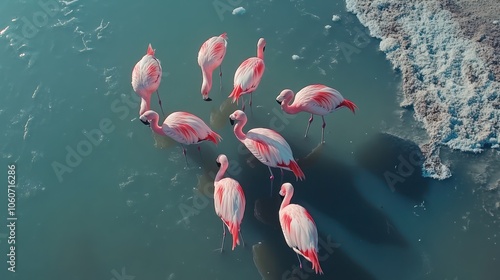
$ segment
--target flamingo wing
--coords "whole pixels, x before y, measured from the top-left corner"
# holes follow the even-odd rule
[[[245,196],[242,188],[240,184],[235,180],[231,178],[224,178],[215,183],[214,198],[214,204],[216,213],[224,222],[227,225],[231,223],[236,224],[240,224],[243,218],[245,207]]]
[[[138,93],[144,91],[151,93],[157,90],[159,86],[161,79],[162,73],[162,69],[160,61],[153,56],[147,54],[135,65],[132,74],[132,86],[134,91]]]
[[[234,78],[234,88],[240,87],[243,93],[247,93],[251,92],[255,90],[259,84],[265,69],[265,65],[263,60],[259,58],[255,57],[251,57],[241,63],[236,72]]]
[[[246,202],[243,190],[240,184],[235,180],[231,178],[224,178],[215,183],[214,198],[214,204],[216,213],[227,227],[233,237],[233,245],[232,249],[234,250],[236,244],[239,244],[239,233],[240,227],[244,214]]]
[[[272,130],[264,128],[254,128],[247,132],[246,139],[244,143],[246,146],[258,160],[267,165],[273,167],[278,167],[278,165],[283,164],[287,165],[294,160],[290,146],[281,135]]]
[[[317,245],[318,243],[318,235],[315,223],[311,216],[306,209],[299,205],[295,204],[290,204],[279,211],[279,216],[280,222],[286,243],[296,252],[304,257],[313,264],[313,268],[316,272],[321,271],[317,255],[318,249]]]
[[[336,90],[332,88],[318,84],[310,85],[305,87],[298,92],[295,97],[294,103],[299,104],[304,107],[308,107],[313,110],[325,110],[326,112],[330,112],[337,108],[344,100],[343,96]]]
[[[220,136],[211,130],[205,122],[198,117],[190,113],[186,112],[174,112],[167,117],[164,122],[163,129],[166,135],[172,138],[178,142],[185,144],[195,144],[207,140],[217,143],[221,138]]]
[[[213,37],[204,42],[199,51],[198,56],[198,63],[200,67],[210,67],[212,71],[216,68],[221,64],[226,52],[227,42],[221,35],[217,37]]]

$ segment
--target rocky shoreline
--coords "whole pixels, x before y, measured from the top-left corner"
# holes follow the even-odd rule
[[[412,1],[388,0],[346,0],[346,7],[348,11],[356,14],[361,23],[369,28],[371,36],[381,39],[380,48],[396,70],[401,72],[403,97],[400,106],[414,110],[414,118],[422,124],[428,135],[428,142],[418,143],[425,158],[422,168],[423,176],[438,179],[444,179],[452,176],[449,167],[443,164],[439,156],[439,148],[443,145],[455,150],[478,153],[489,148],[499,149],[500,103],[500,7],[498,0],[473,1],[457,0],[434,0]]]

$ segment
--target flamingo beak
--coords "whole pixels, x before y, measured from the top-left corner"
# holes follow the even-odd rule
[[[144,124],[148,126],[150,126],[150,123],[147,121],[145,121],[141,119],[139,120]]]
[[[221,165],[221,163],[217,161],[216,162],[217,166],[220,167]]]
[[[282,101],[278,100],[276,100],[278,104],[280,104],[281,106]]]
[[[234,120],[230,118],[229,121],[230,119],[230,124],[233,125],[234,125]]]
[[[208,97],[205,99],[203,100],[205,101],[212,101],[212,99]]]

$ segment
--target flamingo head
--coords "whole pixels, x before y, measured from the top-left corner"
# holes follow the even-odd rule
[[[246,114],[242,111],[240,110],[236,110],[234,113],[229,116],[230,121],[231,125],[234,125],[235,121],[240,121],[246,119]]]
[[[228,162],[228,160],[226,156],[227,155],[221,154],[217,157],[216,162],[218,167],[219,167],[224,164]]]
[[[292,195],[294,190],[293,186],[289,183],[283,183],[280,190],[279,194],[282,196],[286,196],[288,194]]]
[[[258,41],[257,45],[257,49],[262,50],[263,52],[265,51],[266,43],[265,39],[264,38],[260,38]]]
[[[285,89],[278,95],[276,99],[277,103],[281,105],[283,101],[284,102],[287,103],[293,98],[293,91],[289,89]]]
[[[202,84],[201,91],[202,96],[204,101],[212,101],[212,99],[208,96],[212,86],[210,81],[207,81],[204,79]]]
[[[139,118],[142,123],[146,125],[150,126],[151,123],[157,121],[159,117],[158,113],[154,112],[156,111],[149,110],[145,112],[139,117]]]

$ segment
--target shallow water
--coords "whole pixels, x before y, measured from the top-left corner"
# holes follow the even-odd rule
[[[123,279],[125,275],[144,279],[258,279],[262,277],[255,266],[252,246],[262,242],[266,247],[262,261],[275,272],[266,279],[317,279],[306,269],[298,273],[296,258],[285,242],[272,212],[278,202],[279,171],[275,170],[274,199],[269,199],[269,171],[243,149],[234,136],[227,117],[237,107],[225,101],[231,90],[234,72],[241,61],[255,54],[258,37],[266,38],[265,75],[255,94],[247,128],[270,127],[280,132],[289,142],[307,177],[304,182],[296,182],[291,173],[285,171],[284,180],[292,182],[297,190],[293,201],[309,209],[320,231],[323,279],[497,279],[500,272],[498,260],[498,190],[485,190],[499,177],[498,150],[476,155],[442,150],[454,176],[442,182],[420,177],[420,168],[411,162],[415,145],[384,133],[423,139],[425,135],[411,117],[411,112],[398,108],[399,78],[378,48],[378,41],[371,38],[353,15],[346,12],[343,1],[292,1],[284,3],[261,1],[240,1],[247,11],[242,17],[220,10],[238,1],[221,1],[212,2],[157,1],[147,4],[135,1],[68,1],[54,2],[59,11],[49,14],[38,4],[25,1],[7,1],[0,4],[0,30],[10,26],[1,36],[0,88],[1,147],[4,164],[15,163],[17,174],[17,268],[14,274],[2,267],[0,279]],[[166,112],[187,111],[194,113],[211,125],[224,139],[218,147],[205,143],[201,145],[201,159],[195,147],[188,148],[189,166],[187,170],[179,145],[157,136],[138,121],[138,102],[130,84],[132,66],[144,55],[148,43],[152,44],[164,70],[159,92]],[[213,251],[221,246],[221,221],[214,212],[210,186],[217,168],[214,158],[224,152],[234,167],[230,173],[244,188],[247,204],[242,230],[246,246],[230,251],[228,239],[224,254]],[[360,107],[354,116],[349,110],[340,110],[327,117],[326,144],[319,147],[321,119],[316,118],[306,139],[302,137],[309,116],[302,114],[286,119],[274,99],[283,88],[297,91],[310,83],[321,83],[334,87]],[[223,64],[223,92],[219,93],[218,78],[215,74],[211,103],[203,102],[200,92],[201,74],[195,58],[202,41],[226,31],[229,37],[227,54]],[[26,32],[24,18],[33,23],[46,12],[46,24],[39,18],[37,32]],[[0,218],[6,222],[7,200],[1,199]],[[6,261],[7,239],[1,238],[1,260]],[[264,210],[261,221],[254,216],[255,201]],[[59,177],[53,166],[66,167]],[[396,181],[387,180],[388,173],[400,176]],[[152,107],[159,112],[157,100],[153,95]],[[332,14],[340,15],[341,21],[332,22]],[[299,55],[302,59],[292,61],[292,55]]]

